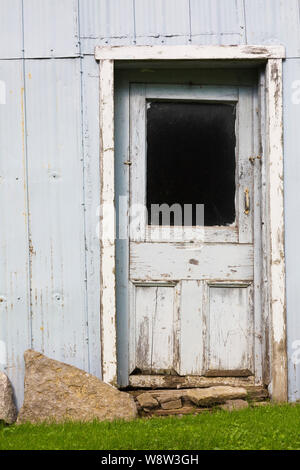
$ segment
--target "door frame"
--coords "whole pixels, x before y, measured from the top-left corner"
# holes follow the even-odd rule
[[[282,60],[285,56],[284,46],[194,46],[187,46],[99,46],[95,47],[95,59],[99,61],[100,109],[100,229],[100,293],[101,345],[102,377],[105,382],[117,385],[117,379],[116,268],[115,248],[116,244],[114,158],[114,61],[187,61],[196,60],[232,62],[233,66],[239,61],[249,61],[255,65],[264,66],[259,85],[264,118],[262,123],[264,134],[262,172],[265,177],[265,190],[262,197],[264,219],[263,236],[263,255],[267,261],[263,288],[270,315],[270,352],[271,362],[270,366],[271,382],[270,393],[274,401],[287,401],[286,309],[285,284],[283,180],[283,130],[282,107]]]

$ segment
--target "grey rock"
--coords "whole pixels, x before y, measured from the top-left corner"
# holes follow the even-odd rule
[[[11,424],[15,422],[17,417],[17,412],[13,397],[13,390],[10,382],[6,374],[0,371],[0,421],[4,421],[7,424]]]
[[[237,399],[241,399],[246,398],[247,394],[246,389],[240,387],[220,386],[216,386],[214,387],[191,389],[186,392],[185,397],[198,406],[207,406],[224,403],[228,400]]]
[[[148,393],[143,393],[137,396],[137,400],[139,404],[142,408],[151,409],[157,408],[159,406],[158,401],[154,398]]]
[[[133,398],[128,394],[120,391],[114,387],[103,382],[96,377],[70,365],[51,359],[33,350],[28,350],[24,353],[25,365],[25,392],[24,403],[18,415],[17,423],[31,422],[33,423],[48,422],[80,421],[85,422],[93,420],[109,420],[122,419],[129,420],[137,417],[137,409]]]

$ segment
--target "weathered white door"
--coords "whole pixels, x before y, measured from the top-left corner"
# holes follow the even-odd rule
[[[129,285],[128,374],[166,374],[218,376],[255,376],[258,382],[261,377],[260,293],[259,266],[260,233],[253,235],[260,203],[257,178],[257,166],[252,157],[257,150],[258,132],[256,90],[251,87],[131,84],[129,98],[129,144],[128,161],[124,161],[128,172],[130,220],[128,266]],[[167,207],[171,208],[169,221]],[[166,210],[161,216],[160,208]],[[256,231],[261,229],[258,221]]]

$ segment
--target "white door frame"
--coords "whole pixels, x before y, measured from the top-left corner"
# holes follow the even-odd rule
[[[102,364],[102,377],[105,382],[117,385],[116,298],[115,221],[114,140],[114,61],[189,60],[220,60],[224,61],[253,60],[265,65],[265,77],[264,96],[266,116],[265,123],[265,133],[264,166],[266,173],[265,212],[266,238],[264,242],[267,265],[265,284],[264,288],[267,296],[270,315],[271,396],[275,401],[287,401],[287,371],[286,326],[285,273],[284,246],[283,168],[282,79],[282,60],[285,56],[284,46],[189,46],[118,46],[108,47],[96,46],[95,57],[99,61],[100,71],[100,171],[101,185],[100,205],[101,209],[100,220],[100,251],[101,255],[100,266],[101,326]]]

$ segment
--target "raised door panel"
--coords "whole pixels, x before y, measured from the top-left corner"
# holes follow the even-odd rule
[[[165,373],[172,373],[176,365],[177,351],[176,338],[177,312],[178,287],[174,284],[163,284],[147,283],[141,284],[137,283],[132,285],[132,294],[131,298],[132,306],[131,313],[132,311],[130,329],[131,333],[130,356],[130,373],[156,374]]]
[[[206,355],[206,370],[205,375],[214,376],[248,376],[253,374],[253,335],[254,327],[252,297],[252,284],[243,283],[231,284],[220,283],[207,286],[206,303],[206,322],[207,326]]]

